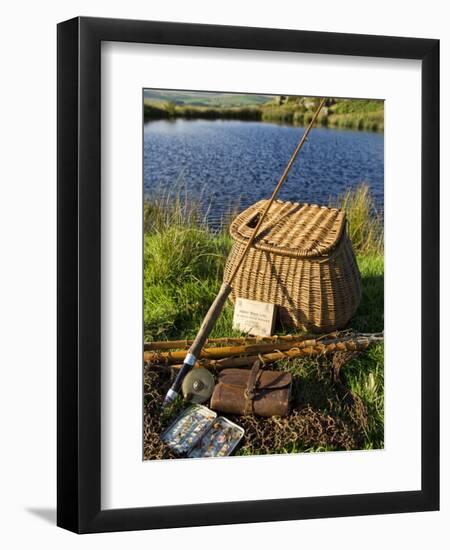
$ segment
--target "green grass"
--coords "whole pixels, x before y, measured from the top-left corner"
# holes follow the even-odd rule
[[[303,126],[309,123],[317,106],[317,98],[313,98],[290,96],[277,96],[268,102],[267,96],[240,95],[230,99],[230,94],[223,94],[223,100],[215,96],[210,98],[202,96],[196,99],[194,94],[186,96],[167,93],[154,95],[144,98],[144,116],[146,120],[170,118],[185,118],[257,120],[271,122],[293,124]],[[343,128],[360,130],[379,131],[384,131],[384,105],[382,101],[368,100],[335,99],[330,98],[317,119],[317,126]],[[257,97],[266,98],[256,102]]]
[[[194,336],[204,314],[218,291],[223,271],[224,261],[230,246],[229,240],[225,235],[213,236],[204,228],[192,226],[174,226],[145,235],[144,242],[144,311],[145,333],[147,339],[156,336],[166,338],[183,336],[184,338]],[[231,306],[225,311],[215,329],[215,333],[226,332],[231,322]]]
[[[377,112],[383,109],[383,102],[378,100],[347,99],[341,99],[334,104],[330,107],[330,111],[336,114],[359,114],[364,113]]]
[[[161,338],[194,337],[204,314],[217,293],[221,283],[225,260],[231,245],[231,239],[226,232],[214,235],[208,230],[204,221],[199,217],[197,205],[178,195],[172,201],[166,197],[144,205],[144,334],[147,339]],[[232,319],[232,308],[228,304],[214,330],[214,335],[229,332]]]
[[[236,106],[208,106],[191,104],[185,105],[178,105],[169,101],[164,102],[160,101],[144,100],[144,120],[161,119],[173,119],[177,118],[192,119],[227,119],[250,120],[261,120],[261,111],[259,107],[250,105]]]
[[[384,105],[382,101],[365,100],[329,99],[319,115],[317,122],[317,126],[333,127],[358,130],[384,131]],[[318,104],[310,98],[297,98],[288,96],[283,102],[274,102],[261,106],[262,120],[296,124],[297,125],[308,125]]]
[[[154,103],[148,102],[144,102],[144,119],[166,119],[170,118],[170,111],[165,103],[156,102]]]
[[[361,130],[383,131],[384,127],[384,101],[376,100],[348,99],[328,98],[325,106],[320,113],[318,121],[318,125],[333,127]],[[291,98],[288,96],[282,107],[289,106],[295,111],[294,116],[294,122],[306,124],[310,121],[313,112],[317,107],[317,99],[311,98]]]
[[[232,243],[227,231],[212,235],[198,215],[196,206],[179,197],[175,201],[162,200],[152,203],[146,203],[144,213],[144,331],[146,340],[181,339],[194,337],[206,312],[219,289],[222,279],[224,264]],[[330,418],[342,430],[347,430],[355,448],[371,449],[383,447],[384,413],[383,344],[379,344],[349,359],[336,379],[336,366],[331,358],[302,359],[280,363],[278,367],[292,372],[294,379],[294,393],[303,410],[312,410]],[[373,213],[373,201],[366,185],[339,198],[339,202],[346,210],[349,221],[349,229],[362,279],[363,292],[361,303],[349,326],[363,332],[378,332],[384,329],[384,267],[382,221]],[[342,442],[337,444],[298,438],[285,444],[270,446],[270,452],[324,451],[342,449]],[[233,306],[228,302],[211,336],[216,337],[236,335],[232,328]],[[249,442],[241,447],[239,454],[254,454],[265,452],[261,446]]]
[[[384,131],[384,110],[379,111],[360,113],[334,114],[330,114],[327,119],[327,125],[330,127],[335,127],[345,129],[353,129],[371,131]]]
[[[348,223],[348,231],[354,250],[363,255],[382,255],[384,250],[384,239],[383,222],[381,217],[378,213],[368,184],[360,184],[357,188],[348,190],[335,201],[329,201],[345,211]]]

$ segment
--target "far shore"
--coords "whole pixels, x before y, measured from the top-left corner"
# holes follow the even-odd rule
[[[175,104],[169,101],[165,102],[155,102],[146,98],[144,102],[144,121],[182,118],[183,119],[207,119],[211,120],[228,119],[251,121],[288,123],[300,126],[308,124],[311,120],[314,112],[313,107],[306,109],[293,102],[281,104],[267,104],[248,106],[228,107],[181,105]],[[324,109],[317,119],[317,126],[336,128],[345,128],[349,129],[382,132],[384,128],[384,103],[370,100],[339,100]]]

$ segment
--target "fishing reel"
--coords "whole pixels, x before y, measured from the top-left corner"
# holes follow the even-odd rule
[[[215,382],[213,375],[205,367],[201,367],[197,368],[193,368],[185,377],[182,384],[182,392],[185,399],[190,402],[198,404],[206,402],[211,396],[214,390]]]

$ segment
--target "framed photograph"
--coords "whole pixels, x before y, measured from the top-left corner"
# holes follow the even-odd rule
[[[58,526],[81,533],[437,510],[439,502],[439,40],[81,17],[58,24]]]

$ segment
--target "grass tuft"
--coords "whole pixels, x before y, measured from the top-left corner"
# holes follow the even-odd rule
[[[174,200],[164,196],[151,203],[147,201],[144,206],[144,331],[146,339],[152,339],[156,336],[171,338],[185,333],[185,337],[193,336],[201,321],[202,316],[218,291],[221,283],[225,260],[231,245],[231,240],[225,232],[213,235],[201,218],[195,204],[185,201],[178,195]]]
[[[363,255],[382,255],[384,250],[383,227],[383,220],[376,210],[375,203],[368,184],[364,183],[354,189],[350,189],[337,199],[336,205],[345,212],[348,222],[348,231],[355,253]]]

